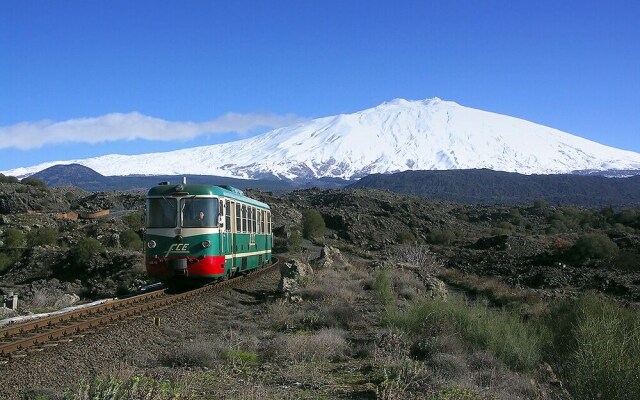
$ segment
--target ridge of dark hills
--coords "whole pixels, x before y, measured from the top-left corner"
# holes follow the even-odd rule
[[[528,204],[537,199],[543,199],[553,204],[566,204],[590,207],[627,207],[640,206],[640,175],[618,178],[590,175],[565,174],[559,175],[527,175],[483,169],[462,170],[407,171],[390,174],[372,174],[354,182],[332,178],[298,181],[267,179],[252,180],[206,175],[185,175],[189,183],[210,183],[233,186],[242,189],[254,189],[277,192],[285,192],[296,189],[313,187],[326,188],[365,188],[384,189],[399,193],[469,204],[496,204],[505,205]],[[72,185],[88,191],[135,190],[146,190],[161,181],[180,182],[183,176],[167,175],[106,176],[79,164],[52,166],[31,176],[45,182],[50,186],[65,186]]]
[[[501,204],[510,205],[531,203],[534,199],[543,199],[554,204],[567,204],[590,207],[602,207],[607,206],[624,207],[640,205],[640,175],[621,178],[610,178],[592,175],[524,175],[516,173],[494,171],[485,169],[472,169],[468,170],[408,171],[391,174],[374,174],[364,177],[348,187],[353,188],[366,188],[385,189],[395,192],[463,203],[480,204]]]
[[[264,179],[253,180],[206,175],[141,175],[117,176],[104,176],[90,168],[79,164],[71,164],[67,165],[54,165],[31,176],[45,182],[50,186],[65,186],[72,185],[90,192],[118,190],[145,190],[163,181],[168,181],[174,183],[180,182],[183,176],[191,183],[204,183],[233,186],[242,189],[257,189],[278,192],[282,192],[300,188],[317,186],[324,188],[333,188],[345,186],[350,182],[333,178],[325,178],[295,182],[286,180]]]

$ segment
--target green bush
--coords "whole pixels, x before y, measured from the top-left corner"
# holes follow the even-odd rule
[[[445,229],[443,230],[435,230],[431,232],[427,235],[427,241],[432,244],[448,244],[455,239],[455,233],[450,230]]]
[[[397,234],[397,238],[396,239],[399,244],[415,244],[416,242],[416,238],[412,232],[408,231],[402,231]]]
[[[627,309],[599,295],[588,294],[575,301],[568,301],[557,305],[549,316],[547,324],[553,336],[547,352],[551,361],[558,366],[560,371],[564,371],[563,376],[571,393],[575,398],[624,399],[634,399],[640,391],[640,313],[636,310]]]
[[[235,349],[228,349],[223,351],[220,355],[221,359],[229,361],[235,364],[251,365],[255,365],[259,364],[259,357],[256,353]]]
[[[102,244],[98,240],[88,237],[80,239],[78,243],[71,249],[72,264],[77,267],[81,267],[87,264],[90,259],[104,250]]]
[[[592,233],[583,235],[579,238],[571,249],[571,256],[581,263],[589,259],[605,259],[615,257],[618,253],[619,250],[616,244],[606,235],[598,233]]]
[[[27,243],[29,247],[49,245],[55,245],[57,241],[57,230],[50,228],[42,228],[30,231],[27,235]]]
[[[43,181],[39,179],[30,177],[28,177],[21,180],[20,183],[40,188],[45,189],[47,188],[47,184]]]
[[[535,199],[533,203],[533,207],[537,209],[544,209],[549,207],[549,203],[544,199],[540,198],[539,199]]]
[[[24,236],[22,231],[15,228],[7,228],[4,233],[4,246],[9,248],[16,247],[23,247]]]
[[[326,228],[325,222],[321,214],[317,210],[313,209],[311,210],[307,210],[303,215],[303,237],[307,239],[322,238],[324,235]]]
[[[425,329],[451,329],[451,334],[459,335],[467,344],[476,349],[487,349],[513,369],[521,371],[534,369],[542,358],[546,334],[539,325],[523,321],[517,313],[507,310],[494,310],[482,304],[468,304],[455,298],[449,298],[448,301],[432,300],[414,303],[400,313],[396,314],[389,319],[390,324],[410,333],[418,335],[430,335]]]
[[[143,399],[164,400],[190,398],[186,388],[187,384],[185,381],[179,381],[163,380],[142,376],[134,375],[124,380],[119,376],[110,376],[97,378],[90,383],[82,381],[74,388],[66,391],[62,397],[56,396],[55,398],[70,400],[108,399],[113,400],[138,399]]]
[[[294,230],[292,231],[291,231],[289,236],[287,240],[287,250],[290,251],[297,251],[300,247],[302,243],[302,236],[298,230]]]
[[[377,274],[373,286],[376,295],[382,304],[388,309],[394,305],[395,297],[393,290],[393,287],[389,272],[389,271],[385,269],[381,269]]]
[[[138,212],[133,212],[129,214],[128,214],[123,217],[123,220],[125,223],[131,230],[136,231],[140,231],[144,226],[144,221],[142,213]]]
[[[4,271],[14,263],[14,261],[12,257],[11,257],[7,254],[3,252],[0,252],[0,273]]]
[[[142,249],[143,244],[141,239],[139,235],[135,231],[131,230],[127,230],[120,235],[120,240],[122,247],[133,250],[138,250]]]

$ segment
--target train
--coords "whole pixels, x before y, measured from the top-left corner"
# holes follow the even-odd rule
[[[272,262],[271,254],[273,245],[271,209],[268,205],[245,195],[243,191],[233,187],[208,184],[188,184],[185,177],[181,183],[172,185],[168,182],[162,182],[149,189],[146,198],[145,261],[148,276],[171,283],[188,280],[220,280],[261,268]]]

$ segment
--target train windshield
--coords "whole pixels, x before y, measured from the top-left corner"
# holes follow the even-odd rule
[[[152,228],[171,228],[177,226],[177,200],[174,198],[166,198],[151,198],[147,199],[147,227]]]
[[[181,200],[182,220],[182,227],[217,227],[218,215],[218,201],[214,198],[187,198]]]

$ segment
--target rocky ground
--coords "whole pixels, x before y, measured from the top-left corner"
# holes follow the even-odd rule
[[[554,206],[541,201],[519,207],[464,205],[370,190],[332,190],[308,189],[280,195],[252,191],[248,194],[272,205],[276,250],[295,261],[283,274],[292,278],[281,283],[278,272],[249,286],[162,311],[160,328],[152,325],[149,317],[117,325],[73,343],[2,366],[2,398],[55,398],[64,390],[78,391],[81,378],[91,386],[96,376],[128,382],[142,378],[146,388],[157,389],[169,381],[167,388],[198,398],[431,398],[435,399],[516,398],[567,398],[552,368],[546,364],[524,370],[508,365],[491,352],[466,345],[452,331],[429,329],[429,344],[393,323],[388,310],[401,313],[424,299],[440,299],[445,280],[450,296],[486,296],[501,307],[513,303],[528,305],[521,317],[530,319],[554,299],[571,298],[593,289],[625,304],[637,305],[640,300],[640,212],[636,210],[593,210]],[[50,189],[16,183],[0,183],[0,292],[16,291],[20,297],[20,313],[47,311],[83,301],[129,293],[146,284],[140,244],[144,193],[87,193],[71,188]],[[323,234],[312,242],[302,239],[304,212],[318,210],[327,227]],[[57,219],[59,213],[89,213],[109,209],[109,215],[89,220]],[[90,237],[100,244],[86,256],[76,249]],[[390,288],[386,296],[379,283],[386,276],[380,271],[389,271]],[[323,246],[329,246],[328,254],[318,260]],[[37,240],[53,232],[54,240]],[[85,257],[82,264],[73,261],[79,256]]]
[[[364,260],[345,256],[335,248],[324,248],[319,256],[318,247],[307,245],[305,253],[313,261],[291,260],[280,269],[242,287],[201,296],[194,300],[135,320],[114,324],[97,333],[1,366],[0,391],[5,399],[39,398],[57,399],[66,391],[80,398],[94,398],[97,390],[96,376],[103,377],[104,382],[143,380],[146,390],[156,391],[154,398],[169,398],[178,394],[186,398],[289,399],[352,398],[375,399],[436,398],[440,399],[463,398],[564,398],[564,392],[553,385],[553,372],[534,372],[531,376],[514,372],[489,353],[467,349],[458,339],[442,336],[431,355],[413,354],[414,338],[384,325],[384,307],[374,291],[375,272]],[[426,285],[414,271],[397,270],[393,279],[407,298],[435,288]],[[435,295],[447,297],[446,290],[442,284]],[[142,393],[129,387],[131,399]],[[153,317],[160,317],[160,326],[154,326]],[[164,382],[164,394],[157,388]],[[451,397],[458,394],[468,397]]]

